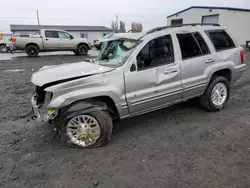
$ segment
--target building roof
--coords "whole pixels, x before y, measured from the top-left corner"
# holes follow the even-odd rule
[[[237,8],[229,7],[222,7],[206,6],[192,6],[188,8],[175,13],[168,16],[166,17],[169,18],[171,17],[179,14],[194,8],[201,9],[218,9],[225,10],[240,11],[245,11],[250,12],[250,9]]]
[[[111,31],[113,30],[104,26],[72,26],[54,25],[12,25],[11,23],[10,28],[10,29],[12,32],[17,31],[38,31],[40,29],[56,29],[70,31]]]

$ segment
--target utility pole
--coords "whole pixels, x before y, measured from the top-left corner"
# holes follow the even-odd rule
[[[36,14],[37,12],[37,17],[38,25],[40,26],[39,13],[37,9]]]
[[[116,33],[117,33],[119,28],[118,23],[118,15],[116,15]]]

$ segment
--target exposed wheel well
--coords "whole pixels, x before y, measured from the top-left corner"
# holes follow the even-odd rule
[[[213,74],[211,78],[213,78],[211,80],[214,78],[212,77],[218,76],[222,76],[226,78],[230,83],[231,81],[231,76],[232,78],[231,71],[230,69],[223,69],[218,71],[217,71],[214,73]]]
[[[85,43],[79,43],[77,47],[77,50],[80,45],[85,45],[83,46],[87,47],[88,51],[89,50],[88,45]]]
[[[0,45],[7,45],[4,43],[0,43]]]
[[[35,43],[28,43],[27,45],[26,43],[25,50],[28,46],[33,45],[37,46],[39,50],[40,50],[39,46]]]
[[[119,113],[114,102],[110,97],[106,96],[100,96],[96,97],[90,98],[92,100],[99,101],[106,104],[107,108],[108,108],[108,112],[109,112],[113,120],[116,120],[120,118]]]

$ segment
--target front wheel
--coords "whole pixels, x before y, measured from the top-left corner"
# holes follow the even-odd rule
[[[224,77],[218,76],[220,77],[215,77],[211,82],[204,93],[200,98],[202,107],[209,111],[214,112],[221,110],[225,105],[228,100],[230,93],[230,84],[228,80]]]
[[[64,125],[62,129],[62,132],[61,139],[63,143],[69,146],[85,148],[91,148],[103,146],[107,144],[111,137],[113,126],[112,120],[111,117],[108,112],[104,111],[96,111],[84,114],[79,114],[69,119],[65,120],[64,121]]]

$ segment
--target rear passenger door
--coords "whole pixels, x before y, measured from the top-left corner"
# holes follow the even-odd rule
[[[234,41],[233,40],[227,32],[226,30],[209,30],[211,31],[206,31],[207,36],[209,37],[216,52],[219,58],[218,61],[221,62],[230,61],[234,63],[240,64],[241,63],[240,52],[241,49],[237,48]]]
[[[181,98],[186,99],[201,95],[204,91],[208,82],[208,76],[206,72],[207,68],[216,61],[215,56],[212,56],[210,50],[203,37],[201,33],[197,32],[189,33],[182,34],[184,33],[177,34],[178,39],[181,51],[182,58],[181,69],[181,75],[183,90],[183,94]]]
[[[59,38],[58,31],[46,30],[45,33],[45,38],[43,38],[43,44],[45,49],[52,50],[57,50],[59,47]]]

